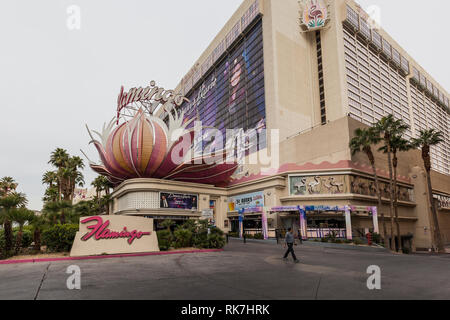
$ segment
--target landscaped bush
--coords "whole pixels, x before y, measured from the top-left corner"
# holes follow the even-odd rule
[[[263,234],[261,233],[257,233],[254,235],[254,239],[256,239],[263,240],[264,238]]]
[[[174,231],[174,239],[173,243],[175,248],[180,248],[191,247],[192,245],[192,232],[188,229],[178,228],[178,229]]]
[[[381,235],[377,233],[372,233],[372,239],[373,243],[380,244],[381,242]]]
[[[356,245],[362,245],[364,243],[361,239],[357,238],[355,238],[354,240],[353,238],[353,243]]]
[[[328,239],[326,238],[321,238],[321,242],[326,243],[328,242]]]
[[[254,235],[250,234],[245,234],[245,237],[248,239],[254,239]]]
[[[166,251],[169,250],[173,240],[173,238],[172,234],[168,229],[164,230],[157,231],[157,236],[160,250],[162,251]]]
[[[407,247],[403,247],[402,250],[403,253],[406,254],[410,254],[411,253],[411,249]]]
[[[224,237],[217,233],[215,233],[213,234],[208,235],[206,248],[215,249],[222,249],[225,244],[225,242]]]
[[[209,227],[210,231],[208,235],[208,228],[206,228],[204,224],[200,224],[200,226],[197,230],[197,232],[194,236],[194,246],[198,248],[208,248],[215,249],[222,248],[225,244],[224,234],[223,231],[216,227]]]
[[[239,234],[236,232],[230,232],[228,233],[229,237],[239,237]]]
[[[70,251],[76,234],[79,228],[78,224],[57,224],[43,231],[42,236],[42,243],[47,246],[47,249],[54,252],[63,252]]]
[[[23,228],[21,249],[22,248],[26,248],[30,246],[33,241],[33,236],[32,232],[28,229]],[[4,234],[4,230],[0,230],[0,248],[4,249],[5,241]],[[13,231],[13,246],[15,246],[18,232],[18,228],[14,228]]]
[[[168,229],[158,231],[157,233],[160,250],[165,251],[170,249],[170,247],[180,248],[193,246],[197,248],[222,248],[225,244],[225,240],[223,231],[216,227],[210,226],[208,225],[208,221],[204,220],[196,221],[188,220],[182,225],[176,227],[174,232]]]

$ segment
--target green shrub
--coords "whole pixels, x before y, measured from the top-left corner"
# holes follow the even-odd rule
[[[208,235],[207,240],[207,248],[216,249],[222,249],[225,244],[225,240],[222,236],[217,233],[212,234]]]
[[[372,239],[373,243],[380,244],[382,240],[381,237],[381,235],[377,233],[372,233],[371,236],[372,234]]]
[[[172,243],[173,239],[172,233],[168,230],[167,229],[163,230],[157,231],[157,236],[160,250],[163,251],[168,251]]]
[[[245,234],[245,237],[248,239],[254,239],[254,235],[250,234]]]
[[[192,245],[192,237],[193,235],[191,231],[187,229],[179,228],[178,229],[174,231],[174,247],[176,248],[180,248],[191,247]]]
[[[343,242],[348,244],[352,243],[352,240],[346,239],[344,239]]]
[[[239,237],[239,234],[236,232],[230,232],[228,233],[229,237]]]
[[[327,243],[328,241],[328,239],[326,238],[321,238],[320,241],[324,243]]]
[[[406,254],[410,254],[411,253],[411,249],[406,247],[403,247],[402,250],[403,253]]]
[[[335,243],[342,244],[343,242],[343,240],[341,239],[337,239],[336,238]]]
[[[30,230],[29,228],[24,228],[23,231],[22,238],[22,242],[21,246],[22,248],[26,248],[30,246],[33,241],[33,234]],[[3,251],[5,243],[4,234],[4,230],[0,230],[0,247]],[[18,232],[18,228],[14,228],[13,231],[13,245],[17,244],[16,243],[17,236]]]
[[[254,235],[254,239],[264,240],[262,239],[264,239],[264,235],[261,233],[257,233]]]
[[[200,227],[197,231],[193,238],[193,242],[195,247],[200,248],[209,248],[213,249],[218,248],[222,248],[225,244],[224,234],[223,231],[216,227],[210,227],[210,234],[208,234],[208,228]]]
[[[355,238],[354,240],[353,238],[353,243],[356,245],[362,245],[364,243],[361,239],[357,238]]]
[[[76,234],[78,230],[78,224],[57,224],[43,231],[42,236],[42,243],[47,246],[48,250],[56,252],[63,252],[70,251]]]

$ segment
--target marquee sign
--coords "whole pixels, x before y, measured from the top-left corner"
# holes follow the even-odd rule
[[[153,219],[130,216],[115,216],[110,215],[106,216],[96,216],[80,218],[79,230],[76,235],[70,254],[70,256],[80,256],[129,253],[150,252],[159,251],[157,236],[153,229]]]
[[[151,81],[149,86],[146,87],[132,88],[127,92],[124,91],[124,87],[122,85],[117,102],[117,124],[123,111],[128,107],[134,103],[140,103],[139,107],[143,107],[149,114],[153,114],[160,104],[163,104],[163,109],[169,111],[174,107],[180,107],[185,102],[189,102],[189,100],[181,94],[177,93],[173,90],[165,90],[164,88],[156,86],[156,81]]]
[[[130,232],[128,231],[126,226],[124,226],[122,231],[120,232],[111,231],[108,227],[110,223],[110,219],[104,222],[101,216],[95,216],[97,217],[92,217],[82,220],[81,223],[84,224],[94,221],[98,223],[91,225],[87,226],[87,229],[93,230],[84,235],[81,239],[83,241],[88,241],[92,237],[96,240],[113,239],[124,238],[128,239],[127,242],[131,245],[135,239],[139,239],[144,235],[148,236],[151,235],[151,232],[145,232],[134,230]]]
[[[239,195],[231,197],[228,198],[229,212],[238,211],[242,209],[247,209],[252,208],[252,209],[260,207],[264,207],[264,193],[262,192],[254,192],[256,193],[251,193]]]
[[[198,204],[198,195],[187,194],[173,193],[168,193],[160,192],[160,208],[174,209],[193,210],[197,210]]]
[[[303,31],[313,31],[325,27],[329,19],[328,9],[323,0],[304,0],[302,7],[302,13],[301,24]]]

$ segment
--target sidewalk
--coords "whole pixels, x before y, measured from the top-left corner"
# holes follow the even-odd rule
[[[390,252],[389,250],[383,247],[379,246],[365,246],[346,244],[331,243],[327,243],[311,241],[303,241],[302,245],[310,247],[320,247],[336,249],[351,250],[367,251]],[[276,239],[259,240],[257,239],[246,239],[247,242],[252,243],[256,243],[276,245],[277,243]],[[237,241],[245,241],[242,239],[229,237],[230,241],[232,240]],[[280,240],[279,244],[282,244],[282,240]]]

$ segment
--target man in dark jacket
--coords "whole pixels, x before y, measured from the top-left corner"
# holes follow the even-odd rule
[[[285,238],[285,248],[287,244],[288,249],[285,254],[283,259],[286,260],[289,254],[290,253],[291,253],[295,263],[298,263],[299,261],[296,257],[296,256],[293,249],[294,243],[294,237],[292,232],[292,228],[289,228]]]

